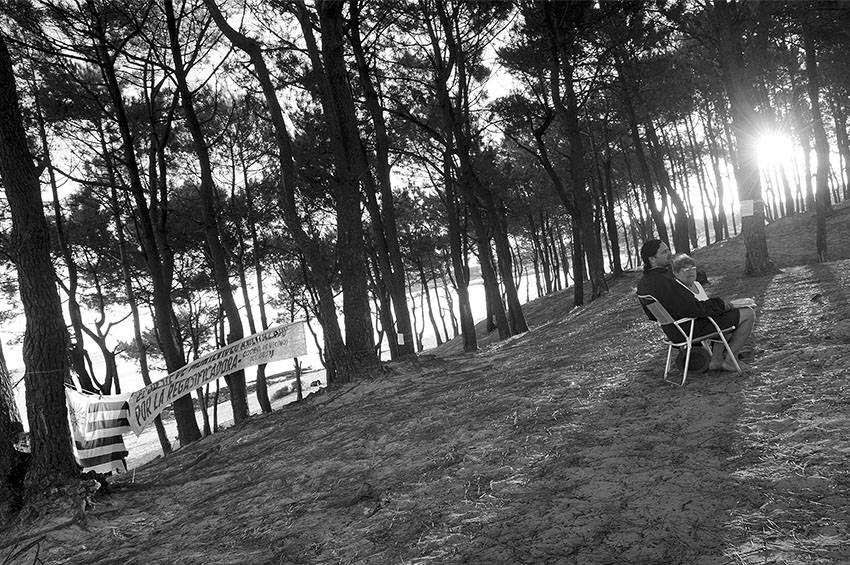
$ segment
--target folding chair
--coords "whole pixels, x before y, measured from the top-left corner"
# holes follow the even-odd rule
[[[665,367],[664,380],[671,383],[668,378],[673,348],[686,348],[686,354],[680,386],[685,384],[687,376],[691,354],[691,348],[697,344],[701,344],[711,354],[710,344],[715,342],[723,343],[739,374],[741,370],[736,357],[730,347],[725,335],[735,330],[736,326],[721,330],[715,320],[710,317],[706,317],[714,327],[716,331],[709,334],[693,337],[694,323],[690,323],[690,329],[686,332],[682,325],[697,319],[688,317],[675,320],[653,295],[638,295],[639,301],[652,315],[666,336],[665,342],[668,346],[667,358]]]

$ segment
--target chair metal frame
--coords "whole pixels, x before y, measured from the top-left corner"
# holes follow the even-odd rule
[[[673,348],[686,348],[686,356],[680,386],[684,386],[687,378],[692,347],[697,344],[701,344],[711,354],[710,343],[723,343],[738,372],[742,373],[736,357],[727,340],[725,334],[735,331],[736,325],[722,330],[712,317],[706,317],[714,327],[716,331],[696,338],[693,335],[695,318],[687,317],[675,320],[653,295],[637,295],[641,305],[645,306],[655,318],[665,337],[664,342],[668,347],[664,378],[665,382],[675,382],[668,379]],[[671,339],[664,330],[663,326],[674,326],[684,339],[678,341]],[[681,325],[688,322],[692,322],[688,333]]]

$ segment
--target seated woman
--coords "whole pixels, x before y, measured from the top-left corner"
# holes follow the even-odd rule
[[[703,301],[707,301],[709,297],[700,283],[696,281],[697,271],[696,261],[687,254],[677,254],[672,261],[672,271],[677,281],[693,293],[698,300]]]

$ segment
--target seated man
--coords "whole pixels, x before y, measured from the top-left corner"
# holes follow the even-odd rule
[[[670,251],[665,243],[655,238],[645,242],[641,249],[641,257],[644,263],[644,275],[638,284],[638,294],[642,295],[646,294],[654,296],[675,320],[687,317],[697,318],[693,330],[694,337],[702,336],[716,331],[713,325],[705,318],[712,317],[721,329],[737,326],[729,340],[730,349],[737,355],[752,331],[755,319],[754,313],[750,308],[737,309],[728,301],[718,298],[711,298],[701,301],[685,286],[677,281],[670,268],[671,264]],[[731,359],[725,358],[725,347],[714,347],[709,367],[713,370],[736,371],[734,363]],[[644,310],[650,319],[655,319],[644,306]],[[749,368],[739,361],[740,368],[744,369]]]

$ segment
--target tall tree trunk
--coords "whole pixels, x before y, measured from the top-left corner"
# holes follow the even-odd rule
[[[808,125],[801,125],[798,131],[803,157],[803,183],[802,187],[803,192],[802,199],[802,204],[807,212],[811,210],[815,207],[815,188],[812,181],[811,151],[812,153],[811,139]]]
[[[419,310],[423,313],[421,329],[418,323],[418,318],[415,297],[413,290],[413,281],[409,277],[407,281],[408,285],[407,290],[410,304],[412,305],[411,311],[412,317],[412,327],[414,334],[414,347],[417,352],[421,352],[423,348],[422,339],[423,336],[425,323],[424,318],[424,310],[421,306]]]
[[[715,240],[718,241],[729,237],[729,232],[725,206],[725,190],[723,180],[720,169],[720,156],[717,142],[716,141],[718,134],[712,127],[710,105],[706,100],[705,106],[704,123],[706,131],[709,153],[714,176],[717,196],[716,201],[716,208],[717,220],[714,225],[715,235]]]
[[[443,331],[447,341],[451,339],[445,320],[444,311],[439,294],[439,288],[437,284],[437,280],[441,275],[442,267],[440,263],[434,264],[433,257],[429,255],[429,265],[434,276],[433,281],[435,300],[440,318]]]
[[[467,57],[443,3],[437,3],[437,16],[441,25],[445,44],[449,52],[448,61],[444,61],[441,42],[431,20],[426,18],[426,24],[431,42],[434,81],[444,129],[450,131],[454,141],[453,148],[460,165],[457,185],[471,213],[471,217],[477,234],[480,260],[489,307],[493,309],[501,340],[512,335],[512,325],[524,332],[527,328],[513,283],[509,245],[501,223],[502,213],[489,188],[482,183],[475,170],[472,160],[472,137],[470,133],[470,110],[468,106]],[[501,299],[493,267],[492,254],[490,243],[491,238],[495,241],[499,272],[508,295],[509,309],[507,313]],[[449,79],[453,72],[457,74],[458,92],[453,103],[449,91]],[[481,212],[487,212],[486,224]]]
[[[738,157],[738,153],[734,141],[729,119],[723,119],[722,121],[723,127],[727,150],[726,151],[726,159],[728,163],[732,165],[733,171],[737,179],[737,171],[740,165]],[[734,207],[730,208],[730,223],[731,223],[734,236],[738,236],[738,230]]]
[[[428,283],[421,258],[417,258],[416,261],[417,267],[420,277],[421,291],[424,295],[427,305],[429,319],[434,333],[437,346],[442,345],[443,341],[435,318],[429,290]]]
[[[580,226],[578,218],[571,216],[572,248],[573,274],[574,286],[573,290],[574,298],[573,302],[575,306],[580,306],[584,304],[584,276],[585,278],[583,242],[585,235]]]
[[[477,241],[479,260],[485,293],[485,298],[487,306],[488,320],[492,316],[495,326],[498,330],[500,340],[511,336],[509,323],[499,291],[499,281],[496,275],[488,231],[484,224],[479,210],[472,210],[471,213],[478,237]]]
[[[191,362],[200,358],[200,339],[199,314],[194,306],[193,301],[189,300],[188,305],[189,315],[188,332],[190,339]],[[195,391],[202,418],[202,433],[205,438],[212,434],[212,429],[210,423],[208,397],[203,388],[199,387]],[[222,342],[217,338],[216,342],[217,348]],[[219,298],[219,311],[221,311],[221,303]]]
[[[636,251],[644,241],[652,236],[652,231],[649,226],[649,214],[644,212],[644,206],[637,190],[637,183],[633,174],[628,153],[624,150],[622,144],[620,148],[624,155],[623,160],[626,170],[631,190],[631,196],[633,196],[637,213],[636,217],[639,222],[639,233],[640,237],[635,238]],[[627,193],[627,204],[630,200],[629,196]],[[631,217],[635,217],[632,213]]]
[[[639,259],[639,251],[642,244],[640,242],[644,241],[644,237],[642,231],[639,231],[639,226],[636,226],[640,220],[636,218],[631,203],[631,198],[626,198],[626,207],[629,218],[630,219],[629,226],[632,236],[634,247],[630,249],[629,255]],[[640,206],[639,201],[636,205]]]
[[[507,227],[501,202],[489,202],[489,212],[493,229],[494,243],[498,260],[498,267],[504,289],[507,306],[507,315],[511,335],[516,335],[528,331],[528,326],[520,302],[516,283],[513,277],[513,262],[510,245],[508,239]]]
[[[352,50],[355,57],[360,83],[363,88],[367,108],[374,128],[375,142],[375,168],[381,196],[381,212],[373,215],[373,221],[379,219],[382,228],[378,235],[382,240],[381,245],[386,251],[384,282],[393,298],[393,305],[398,334],[404,335],[403,344],[397,344],[398,354],[402,356],[413,353],[409,313],[404,291],[405,285],[405,271],[398,240],[396,215],[392,187],[389,154],[390,144],[382,105],[372,77],[372,73],[364,52],[360,32],[360,0],[351,0],[349,23]],[[390,340],[397,342],[397,337],[387,327]]]
[[[202,417],[202,433],[205,438],[212,434],[211,424],[209,414],[209,408],[207,399],[207,395],[201,387],[195,390]]]
[[[331,136],[331,146],[334,157],[334,169],[333,182],[336,204],[337,236],[337,260],[343,291],[343,312],[348,369],[355,378],[369,377],[379,363],[374,351],[374,341],[369,300],[360,201],[360,181],[371,174],[365,161],[358,129],[353,97],[350,90],[344,57],[342,0],[335,0],[317,4],[322,43],[320,56],[312,32],[312,25],[304,5],[300,4],[297,12],[307,44],[314,71],[319,78],[323,111]]]
[[[801,84],[798,79],[804,76],[804,71],[798,63],[798,59],[796,55],[787,59],[789,66],[788,73],[790,81],[791,101],[790,105],[791,121],[793,129],[799,140],[802,150],[804,166],[803,177],[803,183],[797,182],[798,194],[799,198],[796,207],[799,212],[813,209],[815,205],[814,188],[812,184],[811,153],[811,141],[810,120],[805,111],[804,92],[806,85]],[[796,152],[792,152],[792,159],[796,161]]]
[[[541,210],[540,215],[540,223],[541,259],[544,271],[544,281],[546,290],[546,294],[550,294],[555,290],[556,284],[553,280],[553,274],[556,282],[558,274],[553,268],[554,258],[550,246],[550,238],[548,237],[547,220],[545,213]]]
[[[441,264],[440,273],[441,284],[447,304],[447,309],[449,314],[449,318],[452,328],[452,334],[453,338],[460,335],[460,328],[459,330],[457,315],[455,314],[454,301],[449,283],[449,279],[451,279],[450,272],[447,277],[447,271],[451,268],[450,261],[445,266],[445,271]]]
[[[554,221],[555,231],[555,244],[557,247],[557,255],[560,259],[560,267],[564,276],[564,288],[569,287],[569,280],[570,262],[565,245],[562,231],[561,218],[557,217]]]
[[[539,297],[543,296],[543,288],[541,282],[541,271],[540,267],[542,252],[540,240],[537,234],[537,228],[532,213],[527,213],[529,237],[532,244],[532,263],[535,279],[537,295]]]
[[[147,266],[152,279],[155,321],[168,371],[173,372],[185,365],[185,359],[174,328],[170,297],[170,270],[165,268],[160,243],[164,239],[155,229],[151,211],[145,198],[135,151],[134,141],[119,84],[115,72],[113,59],[108,50],[104,26],[97,8],[92,0],[87,0],[94,36],[95,47],[99,60],[100,68],[112,103],[116,121],[122,140],[125,165],[138,219],[140,241],[142,245]],[[186,395],[174,401],[174,413],[181,445],[186,445],[201,437],[190,396]],[[157,187],[152,184],[151,189],[153,196]]]
[[[292,144],[283,112],[262,51],[261,44],[256,40],[240,33],[230,26],[213,0],[203,0],[218,27],[234,46],[247,54],[266,101],[275,136],[281,173],[278,198],[284,221],[307,265],[306,279],[318,295],[317,303],[321,316],[319,320],[323,328],[325,344],[325,363],[328,370],[328,385],[346,382],[362,374],[359,361],[353,358],[342,338],[337,318],[333,292],[330,285],[331,271],[320,244],[304,230],[296,203],[295,174]],[[370,351],[370,356],[374,359],[374,352]]]
[[[445,187],[443,198],[446,207],[451,261],[455,289],[458,299],[460,329],[464,344],[464,351],[469,352],[477,350],[477,338],[468,290],[470,279],[469,269],[464,259],[463,242],[463,236],[460,219],[460,211],[452,168],[452,152],[448,147],[443,154],[443,175]]]
[[[208,147],[201,128],[200,122],[194,109],[193,96],[186,79],[186,75],[172,0],[164,0],[165,11],[172,57],[174,64],[174,72],[187,125],[191,135],[200,170],[200,188],[203,230],[213,269],[214,278],[228,324],[227,344],[243,339],[244,332],[240,315],[233,294],[228,273],[228,261],[226,252],[220,241],[218,224],[215,207],[215,187]],[[230,401],[233,409],[234,423],[239,424],[249,417],[244,369],[224,376],[230,390]]]
[[[710,236],[709,213],[711,213],[712,219],[711,226],[716,223],[716,215],[708,193],[708,185],[705,173],[704,162],[698,155],[697,151],[698,147],[695,130],[691,114],[687,114],[685,125],[686,133],[688,140],[688,146],[690,158],[697,175],[700,194],[701,215],[703,219],[703,228],[706,241],[706,245],[710,245]]]
[[[558,218],[547,214],[543,224],[544,230],[543,238],[546,243],[549,255],[551,271],[551,275],[553,282],[553,291],[559,291],[563,289],[561,282],[561,264],[568,265],[568,262],[563,255],[559,247],[559,239],[557,235],[558,225]],[[568,278],[565,272],[564,281]]]
[[[570,60],[568,45],[572,38],[563,37],[560,29],[555,23],[551,3],[544,3],[544,11],[549,35],[548,39],[551,59],[550,66],[549,92],[552,98],[552,103],[566,130],[566,136],[569,142],[569,174],[571,183],[572,201],[564,203],[573,216],[573,246],[579,248],[579,260],[573,263],[578,270],[586,255],[591,286],[591,301],[607,293],[608,289],[604,276],[604,259],[594,223],[593,202],[587,184],[584,133],[580,128],[578,102],[574,80],[574,68]],[[583,300],[583,296],[578,287],[581,277],[576,276],[577,289],[574,300]],[[561,93],[562,86],[565,94],[565,100]]]
[[[248,178],[248,170],[244,154],[244,150],[240,145],[239,150],[239,156],[242,172],[245,196],[248,209],[247,223],[253,251],[254,270],[261,331],[268,329],[268,322],[265,304],[265,297],[263,281],[263,273],[264,273],[260,241],[257,228],[256,212],[254,208],[254,200],[251,185]],[[262,412],[268,413],[272,411],[269,397],[266,376],[266,363],[257,366],[256,379],[257,386],[256,393]]]
[[[627,261],[624,269],[633,270],[633,263],[631,249],[629,242],[628,229],[627,229],[624,217],[624,208],[622,205],[619,209],[619,219],[623,234],[624,240],[624,245],[627,255]],[[630,209],[630,205],[628,202],[628,198],[626,198],[626,206]]]
[[[783,189],[783,193],[786,205],[786,209],[790,215],[798,212],[798,209],[795,197],[785,167],[781,166],[778,171],[778,175],[780,176]]]
[[[607,233],[611,248],[612,258],[612,273],[616,277],[623,275],[623,269],[621,259],[621,251],[616,220],[614,212],[615,199],[612,178],[612,160],[609,154],[603,164],[603,171],[604,175],[601,180],[603,181],[604,207]]]
[[[570,141],[570,175],[573,189],[576,194],[576,209],[579,215],[578,219],[582,235],[581,242],[589,270],[588,275],[591,285],[591,301],[607,293],[608,289],[607,283],[604,277],[604,264],[601,246],[593,219],[593,203],[588,190],[584,162],[584,150],[581,131],[578,126],[577,99],[571,85],[567,88],[569,115],[567,119],[568,127],[568,137]]]
[[[378,331],[378,342],[375,349],[380,354],[383,337],[384,333],[391,334],[395,332],[390,289],[383,279],[381,268],[378,264],[380,260],[373,245],[367,245],[367,254],[369,261],[370,288],[374,298],[377,320],[380,325]],[[388,345],[392,359],[398,358],[398,339],[393,336],[388,336]],[[402,343],[407,343],[403,338]]]
[[[463,233],[460,227],[458,188],[475,223],[479,211],[472,208],[468,175],[470,166],[466,135],[457,116],[448,91],[448,82],[452,69],[447,67],[441,51],[442,46],[430,18],[426,17],[425,22],[427,26],[430,39],[433,58],[433,78],[436,89],[445,140],[445,149],[443,157],[443,173],[446,187],[445,202],[447,207],[452,258],[459,301],[462,334],[464,338],[464,351],[472,351],[478,348],[468,295],[469,273],[468,268],[463,259]],[[452,36],[451,26],[446,26],[447,16],[443,12],[439,16],[449,41]],[[459,156],[462,169],[459,175],[454,172],[453,154]],[[454,56],[463,56],[454,45]],[[479,233],[479,238],[483,238],[485,234]]]
[[[828,182],[829,168],[829,146],[823,122],[819,94],[819,81],[816,50],[812,27],[808,15],[803,15],[802,27],[804,44],[808,89],[812,113],[812,125],[814,133],[817,158],[816,197],[816,244],[818,259],[821,263],[827,261],[827,241],[826,216],[830,207]]]
[[[753,103],[752,88],[749,73],[744,64],[740,33],[733,18],[728,0],[714,0],[714,11],[717,17],[718,27],[723,35],[718,42],[722,79],[729,95],[732,119],[732,127],[735,134],[738,159],[738,165],[735,169],[740,199],[745,208],[746,214],[742,213],[742,232],[746,250],[745,273],[749,275],[761,275],[773,272],[775,268],[770,260],[765,233],[764,208],[757,157],[756,142],[758,119]]]
[[[834,170],[831,166],[829,169],[829,184],[830,192],[831,196],[836,202],[840,200],[840,182],[837,177]],[[831,211],[832,207],[831,202],[828,202],[829,206],[828,207]]]
[[[699,239],[697,233],[691,186],[689,180],[687,158],[684,144],[677,124],[673,123],[672,125],[676,141],[675,149],[663,129],[662,130],[663,138],[670,154],[671,162],[671,171],[675,169],[672,163],[677,162],[679,170],[679,187],[684,198],[688,220],[688,230],[692,248],[699,248]],[[698,187],[698,193],[702,185],[702,178],[700,169],[696,165],[695,170]],[[676,156],[675,160],[672,155]]]
[[[118,247],[122,280],[126,299],[131,311],[134,331],[134,343],[139,356],[140,373],[145,386],[152,384],[147,358],[147,347],[143,340],[138,303],[133,289],[127,247],[124,222],[122,216],[122,208],[119,201],[117,189],[118,179],[113,164],[111,151],[107,144],[104,130],[100,121],[97,121],[97,129],[102,153],[110,184],[110,202],[112,210]],[[163,453],[167,455],[172,451],[171,444],[159,415],[154,419],[154,423]]]
[[[25,366],[26,401],[32,452],[32,458],[26,479],[28,490],[33,492],[78,476],[79,471],[73,457],[66,405],[64,383],[69,376],[67,358],[67,333],[58,292],[55,285],[55,273],[50,256],[50,236],[43,210],[39,175],[28,147],[11,59],[4,35],[0,32],[0,173],[12,217],[11,241],[13,258],[18,272],[19,291],[26,319],[22,354]]]
[[[765,204],[765,214],[766,222],[772,222],[781,217],[781,213],[778,208],[772,184],[769,175],[765,175],[763,178],[763,185],[764,187],[763,192]]]
[[[843,195],[846,200],[850,194],[850,139],[848,139],[847,122],[847,115],[845,106],[838,99],[833,99],[832,104],[835,133],[840,156],[844,165],[842,170],[844,187]]]

